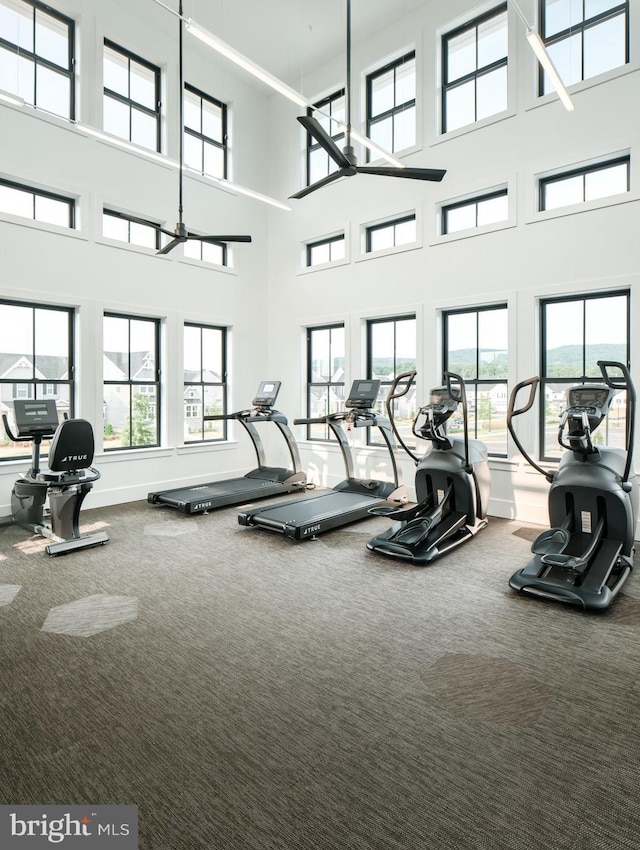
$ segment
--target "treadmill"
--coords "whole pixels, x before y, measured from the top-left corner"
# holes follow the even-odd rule
[[[250,437],[256,454],[258,466],[241,477],[198,485],[148,493],[148,503],[172,506],[186,514],[207,514],[209,510],[306,489],[306,474],[302,471],[298,449],[285,415],[273,408],[281,385],[280,381],[262,381],[253,401],[253,408],[225,415],[204,416],[204,421],[225,420],[236,420],[242,425]],[[291,458],[292,468],[267,467],[263,444],[255,424],[273,422],[284,438]]]
[[[355,380],[343,411],[318,418],[296,419],[293,424],[327,424],[336,438],[341,450],[347,477],[328,492],[306,499],[281,502],[273,506],[251,508],[241,512],[238,517],[239,524],[274,531],[296,540],[315,539],[319,534],[369,517],[372,508],[387,503],[402,504],[407,501],[406,489],[402,483],[395,441],[389,420],[373,411],[380,385],[379,380]],[[352,453],[344,429],[345,424],[348,429],[377,427],[381,432],[390,456],[393,473],[393,482],[356,477]]]

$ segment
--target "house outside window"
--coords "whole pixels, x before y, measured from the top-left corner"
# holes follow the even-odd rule
[[[569,86],[622,66],[629,62],[629,34],[628,30],[629,10],[629,0],[543,0],[540,4],[540,28],[546,48],[565,86]],[[539,93],[543,95],[555,90],[544,70],[539,65]]]
[[[442,132],[446,133],[477,122],[507,109],[508,34],[507,25],[507,4],[503,5],[446,34],[443,38],[442,52],[443,66]]]
[[[307,115],[315,118],[341,149],[344,138],[344,130],[339,128],[338,122],[345,122],[345,89],[340,90],[318,101],[314,105],[317,109],[307,108]],[[311,135],[307,133],[306,155],[307,169],[307,185],[310,185],[336,171],[338,167],[334,160],[330,158],[325,150]],[[330,120],[327,115],[336,120]],[[323,114],[316,110],[321,110]]]
[[[540,453],[542,461],[557,459],[565,451],[558,445],[557,438],[560,416],[566,405],[566,389],[575,384],[602,383],[602,375],[597,363],[598,359],[621,362],[630,367],[630,294],[627,290],[600,293],[545,299],[540,302],[541,358],[539,397],[540,425]],[[624,448],[626,427],[626,399],[624,393],[619,393],[606,420],[601,424],[594,438],[604,444]]]
[[[307,418],[320,418],[343,409],[345,398],[345,330],[343,323],[307,328]],[[335,440],[328,426],[321,424],[312,424],[307,426],[307,440]]]
[[[480,308],[445,311],[443,315],[443,362],[444,370],[460,375],[464,381],[468,406],[469,437],[485,442],[490,456],[507,457],[507,438],[506,415],[508,403],[508,310],[505,304]],[[464,436],[462,411],[457,412],[447,421],[447,432],[452,436]]]
[[[103,320],[103,397],[105,408],[104,433],[104,447],[107,451],[158,446],[160,442],[159,420],[160,376],[159,319],[105,313]]]
[[[153,151],[160,151],[160,69],[152,64],[105,39],[104,47],[103,66],[104,96],[103,101],[103,127],[104,131]]]
[[[184,92],[184,162],[187,167],[192,168],[202,174],[220,178],[227,178],[227,106],[214,98],[185,83]]]
[[[0,180],[0,212],[9,214],[39,222],[71,229],[75,228],[75,201],[71,198],[4,180]]]
[[[184,345],[183,380],[184,384],[183,394],[184,404],[184,443],[194,443],[227,440],[227,420],[207,420],[207,416],[225,415],[227,411],[227,367],[226,363],[227,335],[227,328],[185,322],[183,333]]]
[[[412,147],[416,144],[416,66],[415,51],[412,51],[368,75],[366,81],[367,136],[376,144],[390,152],[395,152]],[[366,157],[371,158],[369,150]]]
[[[626,193],[630,191],[630,158],[626,156],[611,161],[573,170],[539,180],[539,207],[541,211],[560,208]]]
[[[0,0],[0,89],[23,99],[27,104],[69,120],[74,119],[74,71],[75,67],[74,48],[74,21],[46,5],[32,0]]]
[[[13,400],[17,398],[35,399],[54,398],[60,419],[66,414],[73,416],[75,356],[73,334],[74,310],[62,307],[47,307],[24,302],[13,302],[0,300],[0,413],[5,413],[13,425]],[[0,460],[29,456],[29,445],[22,443],[11,445],[0,423]]]

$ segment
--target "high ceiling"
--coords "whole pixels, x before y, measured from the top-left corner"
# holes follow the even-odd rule
[[[258,64],[299,90],[303,88],[304,74],[323,62],[345,55],[347,0],[183,0],[185,16],[192,18]],[[420,0],[352,0],[352,42],[360,41],[423,4]],[[166,0],[167,5],[177,5],[177,0]]]

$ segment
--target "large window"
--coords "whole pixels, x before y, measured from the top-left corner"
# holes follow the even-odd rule
[[[25,218],[44,223],[57,225],[61,227],[74,228],[75,224],[75,201],[69,198],[8,181],[0,180],[0,212]]]
[[[345,255],[345,233],[306,244],[306,266],[311,267],[344,259]]]
[[[49,307],[24,303],[0,301],[0,413],[5,413],[13,425],[13,400],[54,398],[61,421],[65,413],[73,416],[74,380],[73,310],[59,307]],[[0,423],[0,459],[24,456],[30,452],[30,445],[23,443],[11,444]]]
[[[184,98],[184,159],[185,165],[203,174],[219,178],[227,178],[227,109],[226,105],[189,85],[185,85]]]
[[[134,219],[123,214],[104,208],[103,213],[103,237],[156,250],[160,249],[164,240],[163,235],[153,223],[138,219]]]
[[[367,76],[367,135],[375,143],[389,152],[394,152],[414,146],[416,142],[416,73],[415,50]]]
[[[495,223],[506,221],[508,217],[508,199],[507,190],[503,189],[460,202],[449,204],[442,207],[442,234],[448,234],[476,228]]]
[[[184,326],[183,402],[184,406],[184,443],[191,443],[226,439],[227,433],[226,420],[206,420],[205,417],[227,414],[227,385],[226,360],[227,332],[226,328],[187,323]]]
[[[314,104],[323,114],[308,107],[307,115],[314,116],[341,149],[341,142],[344,138],[344,130],[339,127],[338,122],[345,122],[345,90],[342,89]],[[325,150],[311,135],[307,134],[307,185],[310,185],[336,171],[338,167],[334,160],[330,158]]]
[[[473,123],[507,109],[507,70],[508,52],[507,7],[506,4],[443,36],[443,67],[442,132],[448,132]]]
[[[485,443],[491,456],[507,456],[506,414],[508,403],[508,316],[506,304],[482,308],[447,311],[443,315],[444,370],[460,375],[464,380],[468,406],[469,436]],[[463,436],[463,418],[461,409],[448,420],[447,429],[452,436]]]
[[[541,28],[544,41],[550,56],[564,84],[568,86],[626,64],[629,60],[628,23],[629,0],[543,0],[540,4]],[[539,91],[543,95],[555,89],[545,72],[539,67]]]
[[[345,332],[343,323],[327,326],[308,328],[307,333],[307,417],[312,418],[319,418],[342,409],[345,399]],[[319,424],[307,425],[307,439],[325,440],[333,438],[327,425]]]
[[[160,69],[109,41],[105,39],[103,63],[104,98],[103,105],[103,127],[104,131],[154,151],[160,151],[160,99],[159,95]]]
[[[367,253],[393,248],[412,243],[416,241],[416,218],[415,213],[407,216],[367,227],[366,232],[365,249]]]
[[[539,210],[549,210],[586,202],[625,193],[630,191],[630,157],[623,157],[608,162],[572,170],[539,180]]]
[[[541,367],[540,404],[541,426],[541,457],[548,460],[558,457],[563,451],[557,441],[560,416],[566,405],[566,390],[574,384],[602,382],[602,375],[597,364],[597,360],[613,360],[629,365],[629,346],[630,324],[628,290],[611,293],[587,295],[542,300],[541,304]],[[624,448],[626,421],[626,399],[622,393],[615,400],[607,419],[595,433],[594,441]]]
[[[112,314],[105,314],[103,322],[103,365],[104,373],[103,400],[104,422],[104,449],[111,450],[159,446],[160,367],[159,358],[159,320],[153,319]]]
[[[379,412],[386,415],[385,402],[392,383],[399,374],[416,370],[417,327],[415,315],[369,320],[367,324],[367,378],[380,380],[381,384],[376,407]],[[407,393],[392,404],[396,425],[407,445],[416,443],[411,430],[416,411],[415,385]],[[369,443],[381,444],[381,438],[377,429],[369,429]]]
[[[0,0],[0,89],[19,96],[27,103],[67,119],[74,119],[74,22],[46,5],[30,0]]]

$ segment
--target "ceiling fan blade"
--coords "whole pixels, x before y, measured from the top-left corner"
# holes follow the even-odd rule
[[[174,248],[179,244],[186,241],[186,237],[176,237],[162,248],[155,253],[160,254],[168,254]]]
[[[350,168],[352,164],[330,136],[316,119],[310,116],[298,116],[297,120],[304,126],[307,131],[324,149],[333,160],[342,168]]]
[[[304,197],[314,191],[334,181],[343,176],[353,176],[356,172],[355,167],[351,166],[348,168],[342,168],[337,171],[332,173],[325,177],[306,187],[289,197],[292,199],[299,199]]]
[[[446,170],[408,167],[405,168],[399,167],[356,166],[358,172],[368,173],[381,176],[387,176],[433,181],[437,182],[441,181],[446,173]]]
[[[199,240],[203,242],[219,243],[222,242],[231,242],[248,243],[252,242],[252,237],[249,235],[200,235],[188,233],[186,237],[188,239]]]

